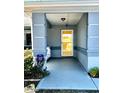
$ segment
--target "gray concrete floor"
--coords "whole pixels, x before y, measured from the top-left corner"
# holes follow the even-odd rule
[[[50,75],[40,80],[39,84],[37,85],[36,90],[45,89],[74,89],[79,90],[77,89],[82,90],[97,90],[97,89],[90,77],[89,77],[87,73],[84,69],[79,63],[76,59],[70,58],[66,58],[62,59],[51,59],[47,64],[48,70],[50,71]]]
[[[95,84],[99,91],[99,79],[97,78],[92,78],[92,80],[93,80]]]

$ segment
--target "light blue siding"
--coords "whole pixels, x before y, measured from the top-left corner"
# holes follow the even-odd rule
[[[87,44],[86,40],[87,38],[87,34],[86,36],[87,32],[87,14],[85,14],[87,13],[83,14],[82,18],[81,18],[77,27],[77,46],[83,48],[85,48],[86,50],[87,46],[86,44]]]
[[[46,52],[46,46],[47,42],[46,33],[47,29],[46,24],[46,19],[45,14],[41,13],[32,13],[32,23],[33,29],[32,30],[33,34],[32,38],[33,42],[32,41],[33,45],[32,43],[33,55],[35,56],[40,53],[40,54],[44,54],[45,56]]]
[[[44,50],[46,47],[46,39],[44,38],[34,38],[33,41],[34,45],[33,46],[33,50],[37,49]]]
[[[61,57],[61,49],[57,49],[59,50],[53,50],[51,51],[52,55],[50,56],[55,57]]]
[[[47,28],[43,25],[39,26],[35,26],[34,30],[33,35],[37,37],[45,36],[46,34],[46,32],[44,30]]]
[[[89,12],[88,15],[88,24],[99,24],[99,13],[97,12]]]
[[[93,67],[97,66],[98,68],[99,64],[99,13],[97,12],[90,12],[92,13],[88,13],[88,49],[87,54],[88,52],[88,70]]]
[[[58,26],[52,26],[52,28],[49,28],[48,31],[48,45],[50,46],[54,46],[52,47],[56,46],[59,46],[60,48],[61,44],[61,31],[62,27]]]
[[[78,59],[85,68],[87,71],[91,68],[95,66],[99,66],[99,14],[95,12],[91,12],[91,13],[86,14],[88,13],[83,14],[83,15],[78,25],[77,30],[77,57]]]
[[[88,50],[98,50],[99,48],[99,38],[98,37],[94,37],[92,36],[93,37],[88,37]]]
[[[82,65],[83,65],[86,70],[87,70],[88,66],[88,62],[87,55],[85,55],[82,53],[78,51],[77,55],[78,57],[78,59]]]
[[[32,13],[33,25],[38,24],[46,24],[45,14],[43,13]]]
[[[88,28],[88,36],[98,36],[99,34],[99,25],[89,25]]]
[[[79,24],[78,22],[77,31],[77,57],[80,62],[84,67],[87,71],[88,66],[87,55],[87,13],[84,13],[81,19],[80,20]]]
[[[89,56],[88,58],[88,62],[91,62],[89,63],[88,63],[88,67],[89,69],[93,67],[96,67],[97,66],[98,68],[99,64],[99,57],[97,56]]]

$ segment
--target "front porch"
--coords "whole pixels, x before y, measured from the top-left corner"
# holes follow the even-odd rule
[[[51,73],[50,75],[42,79],[39,83],[36,89],[37,90],[46,90],[53,89],[69,90],[67,89],[74,90],[98,90],[97,86],[99,85],[94,82],[98,83],[97,80],[93,79],[90,78],[87,73],[92,67],[99,66],[99,19],[98,6],[98,2],[99,1],[95,0],[89,2],[83,1],[79,2],[75,1],[76,2],[69,2],[65,3],[65,1],[50,3],[52,2],[38,2],[33,5],[34,2],[26,3],[25,4],[25,12],[30,15],[31,20],[31,31],[32,49],[34,58],[35,58],[37,54],[43,54],[45,57],[47,53],[46,47],[49,46],[51,50],[51,57],[53,57],[57,59],[52,59],[47,63],[48,69]],[[64,47],[70,49],[68,48],[70,41],[69,43],[64,45],[62,38],[62,30],[73,30],[72,43],[71,47],[73,55],[70,56],[74,58],[64,58],[63,60],[63,55],[62,55]],[[61,19],[65,19],[64,21]],[[72,59],[75,58],[77,59]]]
[[[99,61],[98,63],[99,57],[99,16],[98,12],[76,13],[39,13],[35,12],[33,13],[32,14],[32,45],[33,55],[35,58],[37,54],[42,54],[46,56],[47,51],[45,47],[49,46],[51,50],[51,57],[55,57],[58,58],[63,57],[62,53],[67,49],[72,49],[73,55],[69,55],[77,58],[87,71],[89,71],[92,67],[99,66]],[[72,39],[70,39],[72,43],[70,45],[70,41],[66,41],[66,45],[63,41],[62,36],[63,38],[62,30],[73,30],[73,32]],[[65,18],[65,20],[64,22],[60,19]],[[68,33],[65,38],[67,38],[69,37],[67,37]]]
[[[42,79],[41,80],[37,86],[36,88],[37,92],[39,90],[49,90],[47,89],[54,90],[60,90],[58,89],[65,90],[98,90],[98,88],[96,84],[94,83],[93,79],[91,79],[84,68],[79,62],[77,59],[73,58],[60,58],[62,59],[57,58],[55,59],[50,59],[48,63],[47,64],[48,70],[50,71],[50,75]]]

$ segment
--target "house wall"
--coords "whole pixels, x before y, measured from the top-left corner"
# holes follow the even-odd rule
[[[77,48],[76,46],[77,53],[77,57],[80,62],[85,68],[88,71],[93,67],[99,66],[99,13],[97,12],[91,12],[87,13],[83,14],[83,15],[79,23],[78,22],[77,31]]]
[[[76,47],[77,53],[77,57],[80,62],[85,68],[87,71],[88,66],[87,51],[87,13],[84,13],[81,18],[77,26],[77,49]]]
[[[58,26],[52,25],[52,27],[50,28],[48,28],[47,35],[47,43],[49,47],[50,45],[52,55],[50,56],[55,57],[61,57],[61,30],[64,29],[73,29],[74,31],[74,47],[76,44],[76,33],[75,35],[76,31],[76,26],[68,26],[67,28],[64,26]],[[74,56],[76,56],[76,51],[74,51]]]
[[[98,68],[99,64],[99,13],[97,12],[92,12],[88,13],[88,51],[87,49],[88,57],[88,70],[93,67],[97,66]]]
[[[32,13],[32,21],[33,25],[31,26],[33,26],[32,33],[32,44],[33,56],[36,56],[38,54],[42,54],[46,55],[46,51],[47,41],[47,26],[46,17],[44,13]]]

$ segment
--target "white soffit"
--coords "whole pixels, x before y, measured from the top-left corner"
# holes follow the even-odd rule
[[[42,1],[31,1],[33,2],[29,1],[25,1],[24,4],[24,10],[25,12],[29,12],[30,10],[30,12],[35,11],[40,12],[38,11],[45,13],[50,13],[53,12],[51,13],[59,12],[57,13],[68,12],[66,13],[71,12],[98,12],[99,10],[99,0],[55,0],[54,2],[52,1],[46,1],[45,3],[45,0],[44,1],[40,0]]]
[[[82,15],[82,13],[63,13],[61,14],[46,14],[47,20],[53,25],[67,25],[65,24],[72,25],[76,25],[79,21]],[[62,21],[61,18],[66,18],[65,21]]]

